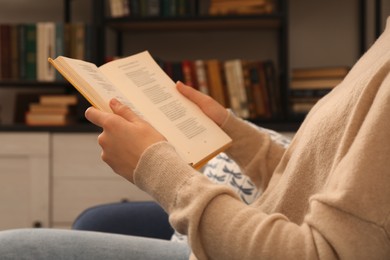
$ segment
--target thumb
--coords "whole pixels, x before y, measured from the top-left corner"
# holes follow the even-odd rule
[[[132,122],[135,121],[139,120],[139,118],[137,114],[132,111],[129,107],[123,104],[119,101],[117,99],[113,98],[109,103],[110,107],[114,113],[115,114],[120,116],[128,121]]]

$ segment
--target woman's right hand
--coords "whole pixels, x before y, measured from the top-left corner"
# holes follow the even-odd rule
[[[208,117],[214,121],[217,125],[222,126],[226,120],[228,116],[228,111],[220,104],[215,100],[209,96],[197,90],[192,87],[186,85],[179,81],[175,84],[179,92],[188,99],[197,105]]]

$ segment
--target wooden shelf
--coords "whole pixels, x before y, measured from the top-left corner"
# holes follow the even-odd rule
[[[17,79],[13,80],[9,79],[11,80],[0,80],[0,88],[12,88],[19,87],[17,88],[30,87],[41,87],[45,88],[56,87],[65,87],[70,86],[70,84],[64,81],[54,81],[52,82],[48,81],[44,81],[24,80],[19,80]]]
[[[234,30],[241,29],[239,30],[268,29],[276,29],[281,27],[281,19],[279,15],[274,14],[272,15],[250,16],[211,16],[189,17],[168,17],[164,18],[158,17],[136,18],[129,17],[121,18],[109,18],[105,20],[108,27],[119,31],[154,31],[189,30]]]
[[[61,132],[66,133],[87,132],[100,132],[101,130],[100,128],[90,123],[77,123],[79,124],[75,124],[64,126],[30,126],[23,124],[1,125],[0,126],[0,132]]]
[[[66,133],[79,132],[100,132],[102,129],[88,122],[84,122],[65,126],[30,126],[23,124],[0,125],[0,132],[10,132],[8,131],[17,132],[62,132]],[[275,131],[282,132],[296,132],[298,129],[301,123],[300,121],[270,120],[260,120],[252,120],[250,121],[261,127],[271,129]]]

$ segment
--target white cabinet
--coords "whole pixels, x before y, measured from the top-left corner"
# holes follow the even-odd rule
[[[101,149],[97,143],[98,133],[48,133],[0,132],[0,230],[15,228],[21,228],[37,226],[63,228],[69,228],[77,216],[86,208],[105,203],[118,202],[122,200],[134,201],[151,200],[148,195],[129,182],[114,173],[100,158]]]
[[[15,228],[39,226],[47,227],[50,226],[49,211],[49,179],[50,181],[49,161],[50,137],[48,133],[10,133],[4,132],[0,134],[0,230]]]
[[[134,201],[145,200],[152,200],[148,195],[123,178],[115,174],[100,158],[101,149],[98,145],[97,140],[98,133],[60,134],[55,132],[52,136],[52,223],[53,227],[69,227],[74,220],[85,208],[103,203],[118,202],[122,200]]]

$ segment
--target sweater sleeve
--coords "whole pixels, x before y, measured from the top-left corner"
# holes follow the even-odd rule
[[[271,139],[269,134],[261,131],[255,128],[242,119],[237,118],[234,114],[230,112],[228,117],[222,128],[233,140],[232,145],[226,152],[240,167],[245,175],[249,176],[256,186],[262,190],[265,190],[269,182],[276,167],[280,161],[285,151],[285,148]]]
[[[138,187],[152,195],[169,214],[169,220],[173,227],[181,233],[188,235],[190,246],[198,259],[253,259],[268,258],[277,256],[281,259],[288,257],[292,259],[316,259],[316,247],[314,243],[312,231],[308,225],[299,226],[291,222],[283,214],[268,214],[241,202],[230,188],[212,183],[205,177],[187,165],[177,155],[173,147],[164,141],[147,149],[137,167],[135,173],[135,183]],[[326,252],[332,252],[329,248]]]

